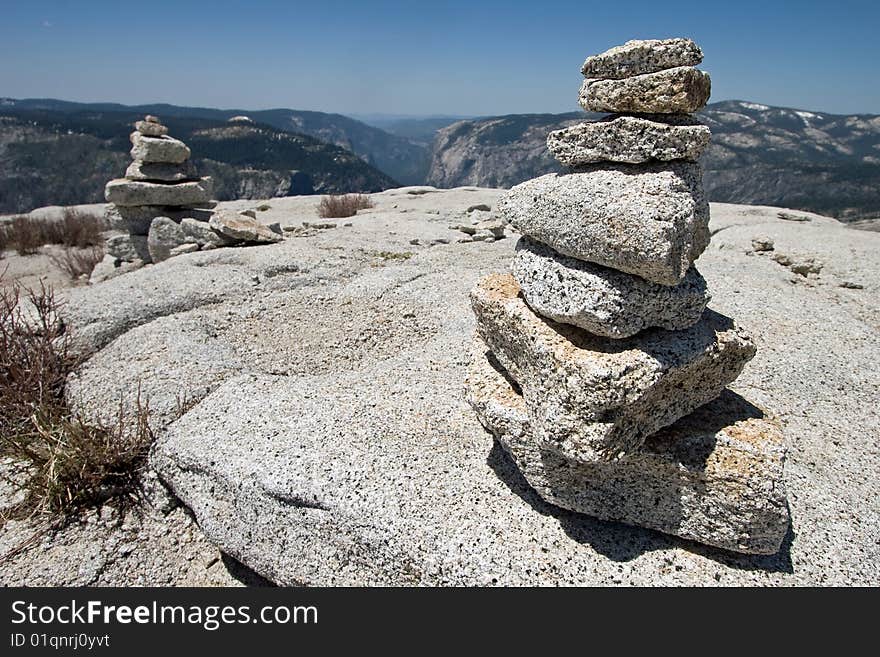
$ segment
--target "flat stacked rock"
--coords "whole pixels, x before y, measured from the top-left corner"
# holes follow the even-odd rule
[[[661,285],[674,285],[682,280],[693,262],[709,244],[709,206],[703,192],[701,167],[695,163],[670,162],[665,164],[648,163],[642,166],[618,164],[595,164],[576,169],[567,175],[549,174],[519,184],[499,203],[498,212],[524,234],[529,235],[566,255],[636,275]]]
[[[107,182],[104,195],[110,205],[108,211],[112,223],[124,232],[107,240],[107,256],[97,269],[96,279],[104,279],[150,262],[159,262],[176,255],[237,244],[271,243],[284,239],[279,230],[274,231],[256,221],[254,217],[236,213],[213,212],[217,202],[212,200],[212,186],[210,177],[199,177],[190,159],[191,151],[183,142],[168,136],[168,130],[156,116],[148,116],[135,123],[135,130],[131,135],[133,161],[126,170],[125,177]]]
[[[510,274],[492,274],[479,282],[470,295],[478,325],[468,386],[470,403],[534,488],[547,501],[570,510],[647,527],[738,552],[772,554],[778,550],[790,524],[782,477],[785,447],[776,424],[744,409],[755,409],[726,389],[756,352],[753,342],[731,319],[708,309],[709,292],[694,263],[709,243],[709,207],[702,188],[702,170],[697,160],[711,138],[707,128],[687,114],[703,107],[709,98],[709,75],[692,67],[702,62],[702,51],[689,39],[633,41],[586,60],[580,100],[584,109],[616,114],[550,133],[547,146],[570,172],[543,176],[515,186],[498,205],[498,215],[522,232]]]
[[[687,328],[699,321],[710,298],[705,281],[694,266],[690,267],[681,283],[673,286],[661,285],[617,270],[559,254],[550,247],[524,235],[518,242],[512,268],[515,279],[528,291],[531,308],[546,318],[580,327],[595,335],[618,339],[632,336],[645,328],[658,327],[674,330]]]
[[[521,391],[487,350],[481,340],[476,339],[469,374],[470,403],[531,486],[549,503],[607,520],[626,522],[735,551],[772,554],[779,550],[780,528],[788,525],[788,512],[783,488],[777,484],[782,480],[785,451],[778,425],[763,419],[753,406],[730,391],[646,439],[640,449],[615,462],[574,460],[536,442],[530,413]]]

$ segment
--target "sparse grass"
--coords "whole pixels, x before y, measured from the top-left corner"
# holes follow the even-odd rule
[[[84,214],[73,208],[65,208],[60,221],[40,220],[23,215],[16,217],[0,229],[0,246],[15,248],[19,255],[26,256],[36,254],[45,244],[58,244],[69,247],[82,249],[101,245],[103,241],[102,232],[105,228],[105,222],[91,215]]]
[[[318,215],[323,218],[342,218],[354,216],[360,210],[374,207],[369,195],[359,194],[346,194],[344,195],[331,195],[323,197],[318,207]]]
[[[381,259],[386,260],[406,260],[410,258],[414,255],[412,252],[399,252],[381,251],[375,253],[375,256]]]
[[[121,402],[115,418],[107,422],[86,417],[82,412],[69,407],[64,395],[64,386],[68,375],[80,362],[71,352],[69,338],[58,315],[60,304],[47,286],[31,292],[14,283],[8,287],[0,287],[0,454],[13,458],[12,472],[6,477],[11,485],[23,494],[22,502],[2,511],[2,518],[33,516],[39,514],[60,517],[71,515],[89,506],[111,501],[121,505],[134,499],[139,470],[153,437],[149,424],[149,406],[138,397],[133,413],[126,413]]]
[[[405,261],[412,257],[415,253],[409,252],[377,251],[367,251],[366,254],[371,258],[375,259],[377,261],[372,266],[383,266],[386,262]]]
[[[53,254],[49,256],[50,261],[61,270],[72,280],[76,280],[83,276],[89,277],[97,264],[103,259],[104,253],[103,246],[97,245],[84,248],[65,246],[60,254]]]

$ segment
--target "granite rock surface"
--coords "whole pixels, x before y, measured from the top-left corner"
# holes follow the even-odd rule
[[[793,524],[775,556],[736,554],[653,531],[567,511],[543,500],[477,418],[463,396],[474,319],[466,294],[483,275],[509,267],[516,241],[434,244],[478,202],[495,207],[505,190],[419,188],[371,195],[375,207],[350,219],[352,226],[304,233],[274,245],[205,251],[139,269],[100,284],[64,289],[66,325],[95,354],[83,365],[73,399],[110,411],[140,388],[157,412],[157,435],[171,485],[180,490],[193,515],[146,513],[151,531],[122,531],[109,510],[107,527],[82,522],[44,535],[39,545],[8,558],[0,571],[3,584],[199,584],[185,573],[238,560],[278,583],[325,585],[377,581],[399,584],[778,586],[795,585],[877,585],[880,581],[880,511],[876,504],[878,371],[870,366],[880,353],[878,234],[852,230],[828,217],[803,212],[800,223],[779,218],[780,208],[716,204],[712,208],[713,241],[698,263],[713,295],[712,308],[743,323],[760,349],[731,388],[780,420],[788,450],[783,476]],[[273,198],[259,221],[287,227],[316,219],[318,197]],[[775,250],[797,259],[814,256],[826,265],[809,281],[751,248],[758,236],[774,240]],[[35,534],[34,523],[14,521],[0,528],[0,553],[5,554]],[[234,507],[216,502],[225,487],[246,489]],[[197,404],[179,420],[175,411],[181,394]],[[233,213],[255,206],[251,199],[220,205]],[[347,558],[366,543],[366,560]],[[310,506],[318,494],[327,511]],[[94,562],[96,576],[80,576]]]
[[[134,161],[128,166],[124,177],[130,180],[140,181],[176,182],[198,180],[195,167],[190,160],[178,164],[158,163]]]
[[[601,53],[587,57],[581,69],[582,74],[588,78],[609,78],[616,79],[651,73],[671,68],[685,66],[694,66],[703,61],[703,53],[697,44],[690,39],[684,38],[673,38],[669,39],[632,40]]]

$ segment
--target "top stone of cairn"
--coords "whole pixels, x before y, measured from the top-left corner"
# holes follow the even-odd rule
[[[698,45],[688,38],[673,38],[671,39],[632,40],[586,59],[581,69],[584,77],[596,79],[619,79],[656,72],[667,69],[684,66],[694,66],[703,61],[703,54]]]
[[[144,120],[138,121],[135,124],[136,131],[145,136],[152,137],[160,137],[168,134],[168,128],[160,123],[156,116],[147,116]]]

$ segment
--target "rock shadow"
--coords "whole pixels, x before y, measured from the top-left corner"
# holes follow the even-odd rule
[[[601,554],[614,561],[623,562],[629,561],[649,551],[671,547],[675,544],[672,538],[653,531],[614,522],[603,521],[586,515],[568,511],[547,502],[530,486],[510,457],[496,440],[486,459],[487,464],[508,488],[527,503],[537,512],[543,515],[556,518],[567,535],[579,543],[588,544]]]
[[[228,554],[221,552],[221,561],[230,576],[245,586],[250,587],[277,587],[274,583],[260,575]]]
[[[735,569],[793,573],[790,550],[795,535],[790,525],[780,550],[775,555],[745,555],[709,546],[654,530],[596,518],[563,509],[545,501],[530,485],[497,439],[487,458],[487,463],[506,486],[539,513],[556,518],[564,532],[573,540],[591,547],[613,561],[629,561],[650,551],[679,547]],[[726,390],[720,397],[646,440],[643,450],[670,456],[688,470],[698,471],[704,468],[716,445],[716,433],[740,421],[764,418],[763,411],[736,393]],[[543,472],[549,488],[562,499],[571,498],[574,505],[610,504],[617,508],[633,507],[645,501],[637,498],[628,499],[625,492],[632,487],[620,486],[622,493],[607,498],[608,491],[599,492],[600,501],[593,497],[593,491],[571,485],[582,477],[590,477],[589,468],[608,468],[608,464],[582,466],[565,464],[553,453],[542,452]],[[662,505],[665,515],[671,518],[683,515],[680,500],[680,488],[657,486],[656,506]]]

